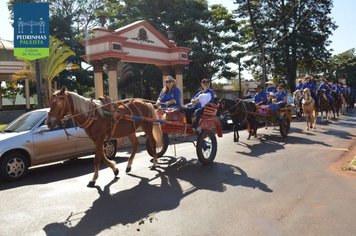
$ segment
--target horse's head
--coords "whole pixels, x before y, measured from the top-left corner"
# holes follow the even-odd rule
[[[65,115],[66,115],[70,112],[70,108],[68,98],[69,94],[66,92],[66,88],[64,87],[59,91],[54,92],[49,101],[50,110],[48,113],[47,124],[48,128],[52,129],[56,127],[58,125],[62,125],[62,121]]]

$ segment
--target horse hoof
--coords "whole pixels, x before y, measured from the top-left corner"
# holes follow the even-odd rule
[[[250,140],[251,135],[249,135],[247,139],[248,140]]]
[[[87,186],[87,187],[91,188],[95,187],[95,181],[90,181]]]
[[[116,177],[119,173],[119,171],[116,167],[114,170],[114,174]]]
[[[126,173],[129,173],[131,171],[131,167],[127,167],[126,169]]]
[[[150,170],[156,170],[156,165],[155,167],[154,165],[150,167]]]

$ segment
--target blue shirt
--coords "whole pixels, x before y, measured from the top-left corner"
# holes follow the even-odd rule
[[[341,88],[338,86],[340,85],[334,84],[333,83],[332,87],[335,92],[339,94],[341,92]]]
[[[255,104],[256,104],[260,103],[261,106],[262,105],[266,105],[267,103],[267,94],[263,91],[260,92],[255,94]],[[261,103],[259,102],[263,102]]]
[[[287,93],[284,91],[280,92],[282,93],[277,93],[279,92],[275,93],[275,95],[278,103],[279,102],[283,102],[283,98],[287,96]]]
[[[296,86],[296,90],[302,90],[303,88],[303,83],[298,83]]]
[[[274,86],[269,86],[271,87],[267,87],[266,90],[266,94],[269,94],[271,92],[276,93],[277,92],[277,88]]]
[[[180,100],[181,92],[179,88],[175,87],[175,88],[169,91],[164,92],[163,89],[160,93],[159,98],[161,108],[179,108],[181,107]],[[171,100],[173,99],[175,100],[175,104],[171,104],[167,107],[165,103],[166,102]]]
[[[312,94],[316,92],[316,87],[314,83],[312,82],[304,82],[302,86],[302,89],[309,88],[309,89]]]
[[[319,85],[318,90],[318,91],[322,89],[326,91],[325,92],[326,94],[330,94],[331,92],[331,91],[328,85],[327,86],[325,82],[323,82]]]

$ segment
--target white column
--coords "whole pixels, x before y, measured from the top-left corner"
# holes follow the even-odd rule
[[[118,66],[118,59],[114,58],[108,58],[104,60],[104,63],[107,65],[108,69],[108,73],[109,91],[109,97],[110,97],[114,100],[118,100],[118,89],[117,82],[118,76],[117,70]]]
[[[118,100],[118,95],[117,78],[117,71],[115,70],[111,70],[108,72],[109,82],[109,97],[110,97],[114,100]]]
[[[94,78],[95,94],[95,98],[97,98],[101,96],[103,96],[103,66],[101,62],[99,61],[95,61],[93,62],[94,74]]]

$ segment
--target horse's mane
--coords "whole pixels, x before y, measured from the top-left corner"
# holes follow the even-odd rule
[[[101,103],[99,100],[91,99],[84,97],[74,92],[68,92],[68,93],[72,99],[75,110],[79,113],[87,113],[93,109],[97,109],[97,110],[102,117],[103,115],[103,111],[101,108]],[[95,105],[95,108],[92,107],[92,103],[96,104]]]

